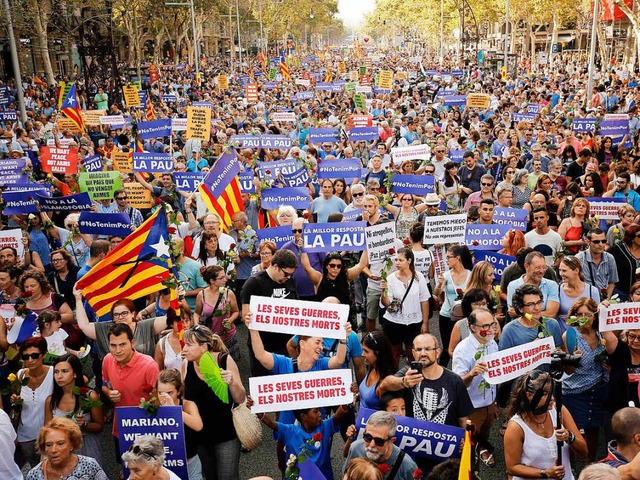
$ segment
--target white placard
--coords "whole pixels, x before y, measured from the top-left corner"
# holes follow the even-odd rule
[[[629,302],[631,303],[614,304],[607,307],[601,306],[599,316],[599,327],[600,331],[615,331],[640,328],[640,302]]]
[[[100,117],[100,121],[101,125],[110,125],[108,126],[117,125],[121,125],[125,124],[125,121],[123,115],[108,115]]]
[[[366,227],[365,230],[366,243],[370,262],[379,261],[388,255],[394,255],[396,247],[396,233],[395,222],[387,222],[379,224]],[[393,249],[393,253],[389,252]]]
[[[338,339],[345,340],[347,335],[344,327],[348,320],[349,312],[349,305],[324,303],[257,296],[252,296],[250,302],[250,310],[252,317],[250,328],[254,330],[270,332]]]
[[[431,216],[425,216],[425,221],[423,243],[427,245],[455,243],[465,243],[466,235],[467,215],[464,213],[460,214]]]
[[[306,86],[310,86],[310,80],[308,79],[296,78],[295,80],[295,84],[297,85]]]
[[[398,164],[405,160],[414,160],[416,159],[425,160],[429,159],[430,153],[430,147],[424,143],[420,145],[416,145],[404,147],[400,147],[392,148],[391,150],[394,162]]]
[[[0,234],[0,247],[12,247],[16,249],[17,253],[19,259],[22,260],[24,256],[24,245],[22,241],[22,229],[11,229],[9,230],[3,230]]]
[[[187,119],[186,117],[184,118],[172,118],[171,121],[172,131],[186,131],[187,127]]]
[[[624,202],[593,201],[589,199],[589,206],[590,214],[599,216],[600,219],[605,220],[619,220],[618,211],[619,208],[624,205]]]
[[[553,337],[547,337],[542,339],[538,339],[528,343],[510,348],[491,354],[484,356],[479,360],[486,363],[488,371],[483,374],[486,381],[493,385],[500,384],[517,378],[543,364],[551,363],[551,353],[555,348]]]
[[[60,147],[67,147],[72,143],[77,143],[75,139],[73,138],[69,139],[69,138],[62,137],[58,139],[58,145],[60,145]],[[55,139],[51,138],[50,137],[47,141],[47,146],[52,147],[56,147],[56,144]]]
[[[281,112],[279,113],[273,113],[271,116],[272,121],[281,122],[292,122],[294,123],[298,121],[294,112]]]
[[[351,369],[339,369],[337,370],[329,370],[249,378],[250,393],[254,403],[251,409],[253,413],[271,412],[350,404],[353,400],[353,394],[350,390],[352,379]]]
[[[357,85],[355,88],[355,92],[358,93],[372,93],[372,87],[368,85]]]

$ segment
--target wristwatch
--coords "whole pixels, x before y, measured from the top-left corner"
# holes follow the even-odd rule
[[[540,472],[540,478],[548,478],[548,476],[545,469],[541,469]]]

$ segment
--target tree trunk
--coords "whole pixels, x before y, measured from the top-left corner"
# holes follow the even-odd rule
[[[50,85],[55,83],[55,78],[49,53],[48,42],[48,35],[47,28],[48,24],[46,12],[44,10],[44,6],[40,4],[39,0],[33,0],[31,4],[36,32],[38,40],[38,45],[43,63],[48,84]]]

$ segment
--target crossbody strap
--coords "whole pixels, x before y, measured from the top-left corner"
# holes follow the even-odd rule
[[[415,276],[412,276],[411,280],[408,287],[405,292],[400,304],[401,305],[403,304],[411,288],[415,278]]]
[[[406,455],[404,451],[400,451],[400,452],[397,459],[396,460],[392,469],[389,473],[387,480],[394,480],[396,475],[398,472],[402,464],[403,460],[405,456]]]

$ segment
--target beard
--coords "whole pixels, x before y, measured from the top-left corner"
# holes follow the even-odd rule
[[[365,451],[367,458],[375,462],[375,461],[379,460],[382,456],[382,452],[381,454],[376,448],[365,447]]]

